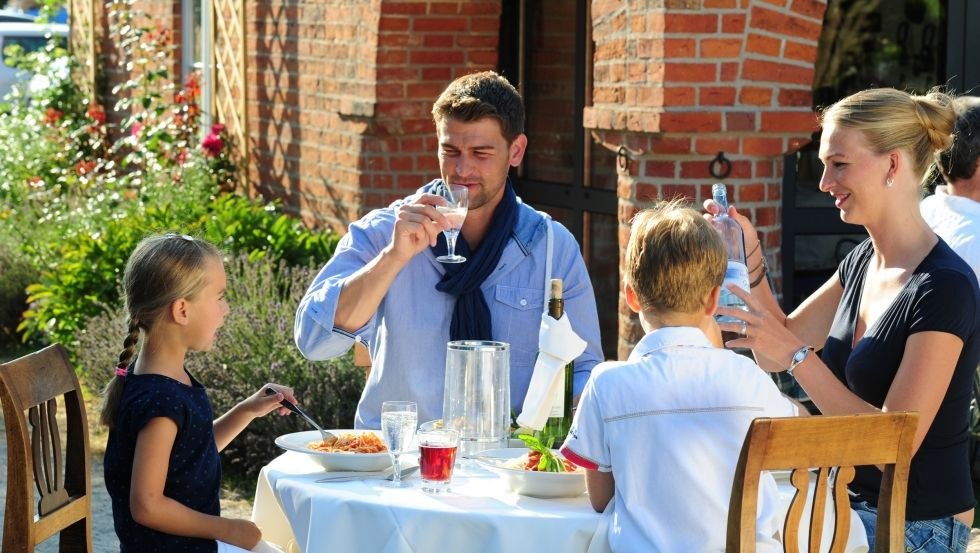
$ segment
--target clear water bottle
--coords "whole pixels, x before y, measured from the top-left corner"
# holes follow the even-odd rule
[[[712,218],[712,223],[722,238],[728,257],[727,267],[724,282],[720,295],[719,306],[747,310],[745,302],[732,293],[728,291],[727,286],[733,283],[748,292],[750,288],[745,253],[744,239],[742,230],[738,223],[728,215],[728,206],[726,185],[718,183],[712,185],[712,193],[714,201],[721,207],[720,213]],[[732,317],[717,316],[717,321],[722,322],[736,322],[739,320]]]

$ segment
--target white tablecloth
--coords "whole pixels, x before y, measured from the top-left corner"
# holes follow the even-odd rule
[[[301,453],[287,452],[262,469],[258,480],[252,518],[263,532],[263,539],[278,545],[292,553],[340,553],[345,552],[416,553],[456,551],[521,552],[559,551],[571,553],[609,553],[605,534],[610,514],[596,514],[585,495],[575,498],[545,500],[521,496],[508,491],[504,482],[491,473],[473,465],[454,474],[453,494],[427,495],[418,488],[418,474],[409,478],[417,487],[401,489],[384,488],[380,480],[322,483],[314,482],[325,475],[320,466]],[[866,537],[858,517],[852,512],[848,553],[867,552]],[[780,487],[787,510],[793,488],[781,481]]]

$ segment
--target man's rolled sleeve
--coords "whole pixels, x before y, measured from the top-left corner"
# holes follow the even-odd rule
[[[385,226],[392,216],[386,216],[385,210],[378,210],[351,224],[348,233],[339,241],[333,257],[320,271],[300,302],[294,322],[294,341],[302,354],[312,360],[330,359],[345,354],[359,337],[370,335],[375,323],[375,316],[354,333],[335,327],[336,310],[345,281],[379,254],[391,232]]]

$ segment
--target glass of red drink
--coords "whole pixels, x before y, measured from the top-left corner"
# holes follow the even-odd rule
[[[430,493],[442,493],[450,491],[450,485],[459,439],[459,433],[456,429],[444,428],[430,428],[418,431],[418,437],[420,473],[422,480],[422,491]]]

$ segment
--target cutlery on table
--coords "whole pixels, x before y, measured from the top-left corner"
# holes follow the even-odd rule
[[[327,441],[336,437],[333,433],[320,427],[310,416],[295,404],[284,398],[280,403],[282,406],[305,419],[309,423],[320,432],[323,441]],[[280,392],[270,387],[266,387],[264,394],[269,395],[273,395]]]
[[[317,483],[322,483],[345,482],[357,480],[372,480],[372,479],[392,481],[394,476],[393,472],[386,471],[379,473],[373,473],[367,472],[355,475],[348,474],[335,476],[329,476],[316,480]],[[413,474],[419,470],[419,465],[403,468],[400,472],[402,479]]]

